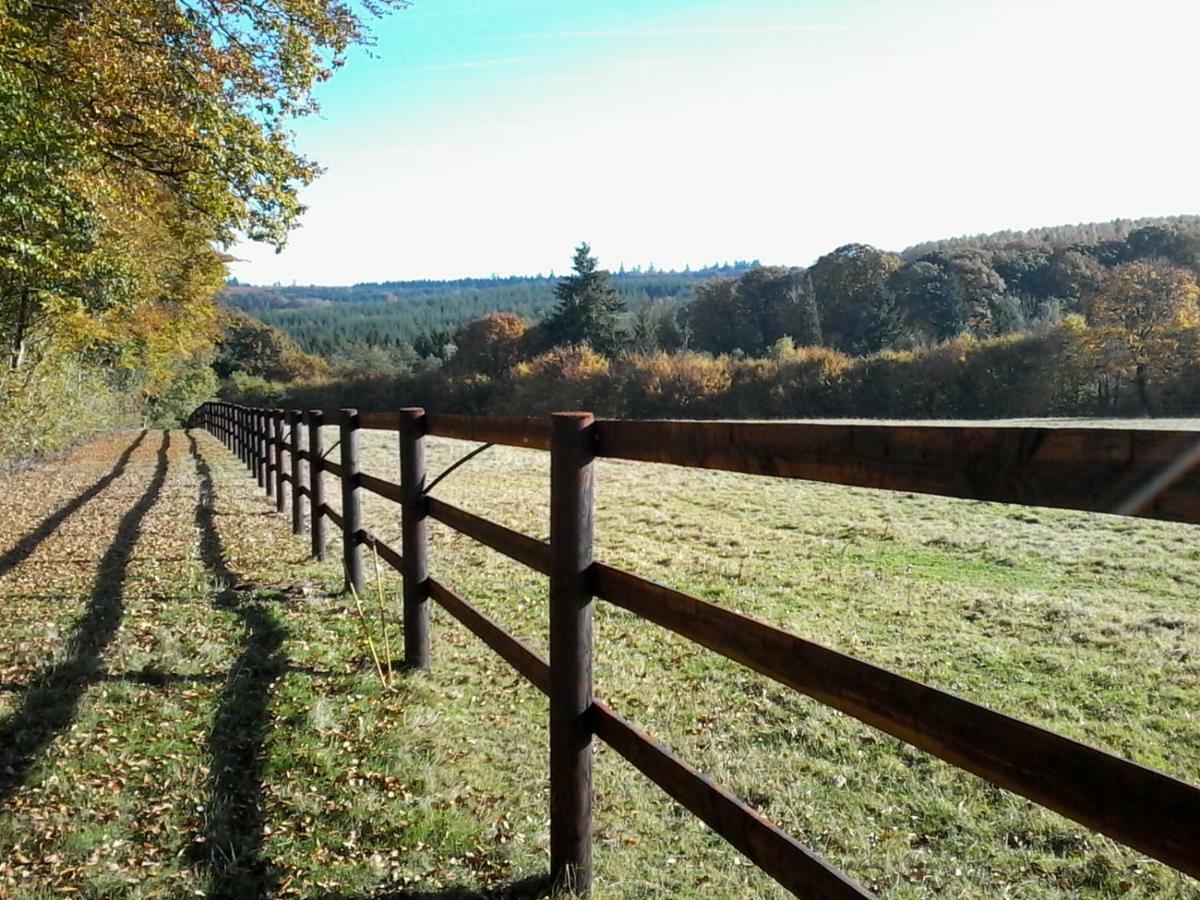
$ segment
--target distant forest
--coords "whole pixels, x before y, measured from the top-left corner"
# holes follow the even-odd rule
[[[587,244],[577,246],[571,273],[565,277],[359,286],[348,289],[293,288],[263,291],[231,285],[230,296],[252,313],[232,312],[217,369],[227,396],[254,401],[380,407],[412,402],[450,411],[535,414],[558,408],[588,408],[611,415],[695,417],[1121,415],[1200,414],[1200,215],[957,237],[895,253],[863,244],[843,244],[804,268],[745,263],[695,272],[607,272]]]
[[[1200,236],[1200,214],[1000,231],[924,242],[894,253],[855,243],[828,254],[810,268],[762,266],[757,260],[718,264],[683,271],[617,270],[610,279],[622,302],[625,331],[678,329],[682,346],[718,353],[762,354],[771,342],[789,333],[799,345],[821,344],[858,354],[894,347],[921,346],[967,331],[980,337],[1017,332],[1076,310],[1086,269],[1148,254],[1153,248],[1126,247],[1130,235],[1150,229]],[[419,368],[423,360],[444,360],[460,326],[492,312],[512,313],[536,324],[554,310],[556,275],[548,275],[361,283],[350,286],[248,286],[231,279],[223,294],[226,304],[284,332],[303,350],[342,370],[397,373]],[[713,297],[756,268],[759,287],[795,291],[795,281],[811,294],[812,282],[854,252],[867,253],[856,266],[886,268],[887,284],[881,284],[882,321],[840,322],[841,310],[864,312],[862,292],[876,287],[845,285],[845,298],[826,298],[823,334],[797,333],[796,323],[747,326],[745,309],[738,316],[735,297]],[[788,288],[769,276],[787,272]],[[826,276],[823,294],[837,291]],[[642,339],[637,349],[655,349]],[[692,306],[699,293],[708,301]]]
[[[303,351],[317,355],[337,366],[361,370],[390,370],[410,364],[414,353],[420,357],[441,356],[453,334],[461,325],[494,311],[510,313],[539,322],[554,308],[556,276],[549,275],[362,283],[346,287],[301,286],[263,287],[240,285],[232,278],[224,293],[225,303],[285,332]],[[712,279],[738,277],[758,265],[758,261],[738,261],[678,272],[639,268],[614,272],[612,280],[628,309],[635,310],[661,303],[683,306],[694,298],[696,286]]]

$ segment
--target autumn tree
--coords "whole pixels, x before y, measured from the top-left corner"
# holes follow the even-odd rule
[[[278,330],[243,313],[231,310],[225,313],[217,356],[212,366],[219,378],[226,379],[239,372],[273,381],[288,381],[318,378],[329,374],[329,365],[322,360],[305,353],[288,337]]]
[[[888,285],[888,279],[903,263],[897,255],[863,244],[851,244],[840,247],[820,258],[809,270],[826,343],[838,349],[853,353],[873,352],[889,345],[900,334],[901,318],[895,297]]]
[[[453,340],[457,349],[451,361],[457,370],[496,377],[503,374],[519,361],[522,355],[522,340],[531,327],[527,320],[515,314],[500,312],[495,312],[469,322],[459,329]]]
[[[1090,348],[1103,368],[1121,373],[1131,372],[1144,411],[1153,412],[1150,384],[1153,371],[1173,356],[1186,332],[1200,325],[1200,294],[1194,274],[1164,262],[1134,262],[1117,267],[1105,277],[1098,292],[1091,297],[1087,305],[1087,317],[1090,328]]]
[[[311,90],[341,65],[350,46],[366,38],[364,20],[401,0],[274,0],[223,0],[213,3],[118,0],[49,4],[28,0],[1,0],[0,5],[0,328],[8,342],[4,377],[22,380],[28,367],[59,364],[70,353],[89,364],[137,373],[148,400],[196,362],[218,334],[215,295],[224,273],[224,259],[215,248],[243,236],[281,246],[302,210],[297,193],[319,170],[293,149],[290,122],[316,109]]]

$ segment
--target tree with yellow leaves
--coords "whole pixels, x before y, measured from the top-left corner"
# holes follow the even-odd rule
[[[218,334],[215,294],[225,273],[220,248],[243,236],[281,247],[303,210],[297,193],[320,169],[293,149],[291,122],[316,110],[312,90],[342,64],[350,47],[367,39],[366,19],[407,3],[400,0],[0,0],[0,335],[8,352],[0,371],[0,396],[10,397],[33,382],[30,370],[70,362],[111,374],[115,391],[140,390],[149,402],[194,368]]]
[[[1152,372],[1176,355],[1184,335],[1200,326],[1200,292],[1194,275],[1187,270],[1159,261],[1140,261],[1119,266],[1108,273],[1098,290],[1086,303],[1089,331],[1088,348],[1093,352],[1102,371],[1122,377],[1132,372],[1139,398],[1146,413],[1154,412],[1150,386]]]

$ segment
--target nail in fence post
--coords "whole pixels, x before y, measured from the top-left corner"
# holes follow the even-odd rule
[[[425,412],[423,408],[414,407],[400,409],[399,437],[402,507],[402,540],[405,667],[427,670],[430,666],[430,646],[428,592],[428,535],[425,490],[426,477],[425,460]]]
[[[591,887],[592,851],[591,828],[592,786],[591,734],[585,717],[592,700],[592,597],[586,575],[592,560],[594,492],[594,457],[591,447],[594,417],[589,413],[560,413],[552,415],[551,458],[550,694],[550,833],[551,879],[556,888],[587,895]]]
[[[302,534],[305,529],[302,489],[302,465],[299,453],[301,446],[301,413],[297,410],[288,410],[287,415],[290,433],[289,449],[291,482],[290,486],[291,502],[291,516],[292,532],[297,535]]]
[[[273,409],[269,413],[274,428],[274,441],[273,454],[275,473],[275,490],[276,510],[280,513],[284,512],[286,503],[286,494],[284,490],[284,476],[283,459],[285,438],[284,433],[284,411],[280,409]]]
[[[359,542],[358,534],[362,527],[361,489],[357,485],[359,470],[359,422],[357,409],[341,409],[340,443],[342,476],[343,558],[347,591],[352,587],[361,596],[365,589],[363,545]]]
[[[313,556],[322,561],[326,559],[325,518],[323,514],[324,496],[324,485],[322,459],[324,453],[322,432],[323,414],[321,410],[311,410],[306,414],[308,423],[309,478],[311,525],[311,544]]]

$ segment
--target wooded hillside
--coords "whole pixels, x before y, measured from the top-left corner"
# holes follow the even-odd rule
[[[610,415],[795,416],[950,416],[1168,414],[1197,410],[1200,237],[1195,216],[1129,229],[1123,223],[1045,230],[1068,238],[1100,237],[1063,244],[1037,239],[979,238],[976,246],[931,250],[911,260],[861,243],[839,247],[806,268],[756,265],[736,276],[683,283],[679,290],[654,298],[629,291],[630,278],[605,272],[585,244],[576,253],[574,273],[554,284],[554,307],[527,317],[503,303],[507,293],[476,289],[468,305],[455,306],[456,294],[443,291],[436,310],[443,319],[492,301],[498,310],[458,326],[422,332],[410,343],[387,332],[387,322],[415,312],[401,299],[378,301],[364,314],[362,305],[334,303],[300,312],[325,325],[302,332],[311,338],[347,340],[332,356],[343,380],[286,385],[234,376],[227,394],[258,402],[298,396],[315,405],[370,402],[385,408],[409,402],[465,411],[524,414],[585,406]],[[353,346],[356,328],[365,344]]]

